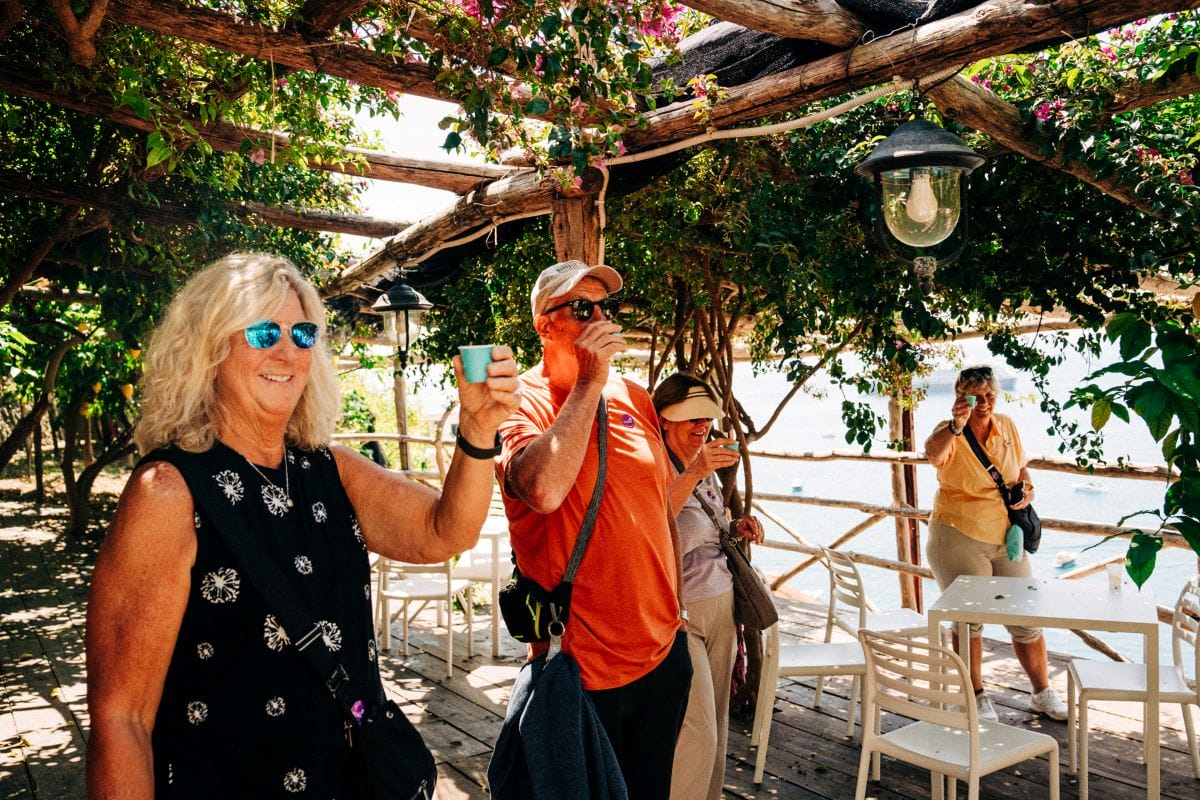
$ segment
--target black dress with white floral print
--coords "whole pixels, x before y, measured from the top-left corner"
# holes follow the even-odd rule
[[[268,482],[240,455],[219,441],[208,453],[193,454],[174,449],[157,450],[145,460],[196,460],[202,468],[181,472],[210,475],[224,501],[211,509],[198,501],[195,515],[197,550],[188,600],[165,683],[153,733],[156,798],[312,798],[348,800],[364,796],[357,781],[361,771],[347,740],[343,715],[310,666],[291,644],[290,636],[216,532],[216,525],[252,534],[307,603],[307,611],[323,630],[320,645],[336,653],[357,684],[381,690],[371,618],[368,563],[359,528],[330,452],[287,449],[288,474],[258,465]]]

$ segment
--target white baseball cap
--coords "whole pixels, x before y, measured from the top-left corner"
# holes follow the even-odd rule
[[[566,294],[582,280],[587,277],[594,277],[601,281],[608,293],[612,294],[620,290],[623,284],[620,274],[613,268],[603,264],[591,266],[580,260],[570,260],[554,264],[541,272],[531,292],[531,308],[535,317],[544,312],[552,299]]]

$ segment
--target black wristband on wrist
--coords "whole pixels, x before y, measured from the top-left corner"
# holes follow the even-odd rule
[[[489,460],[501,454],[502,450],[502,445],[500,436],[498,432],[495,435],[494,446],[489,449],[482,449],[473,445],[464,438],[460,432],[456,434],[456,445],[462,450],[464,454],[471,458],[481,460]]]
[[[947,427],[954,436],[960,436],[963,432],[963,428],[957,427],[954,420],[950,420]]]

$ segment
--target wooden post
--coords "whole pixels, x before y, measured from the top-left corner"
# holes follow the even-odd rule
[[[905,415],[911,416],[911,412],[904,409],[902,401],[911,387],[911,377],[902,376],[903,385],[889,397],[889,442],[904,442],[904,449],[911,449],[912,423],[905,424]],[[890,465],[893,505],[900,507],[907,505],[915,507],[915,472],[900,464]],[[914,564],[919,563],[919,535],[915,544],[908,520],[897,517],[894,521],[898,561]],[[919,578],[905,573],[899,573],[900,597],[902,607],[920,610],[922,602]]]
[[[921,529],[919,520],[909,518],[905,520],[908,527],[909,555],[910,563],[919,566],[921,562]],[[918,502],[916,464],[909,463],[902,466],[904,478],[905,498],[907,505],[913,508],[919,507]],[[915,451],[915,412],[909,403],[902,410],[901,425],[904,442],[904,450]],[[916,610],[923,613],[923,587],[921,579],[915,575],[907,575],[911,581]],[[911,396],[911,376],[908,376],[907,388]]]
[[[551,224],[557,260],[562,261],[577,259],[591,265],[603,263],[604,253],[603,229],[605,224],[603,206],[603,193],[606,183],[606,174],[599,169],[590,166],[584,175],[581,187],[551,192],[552,219]]]
[[[43,444],[42,425],[40,421],[33,431],[35,471],[35,504],[40,505],[45,499],[44,470],[44,455],[42,451]]]

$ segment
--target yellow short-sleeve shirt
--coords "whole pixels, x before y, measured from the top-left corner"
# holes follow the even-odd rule
[[[1006,506],[993,480],[980,462],[963,436],[957,436],[952,440],[948,458],[942,465],[936,465],[939,486],[931,518],[952,526],[971,538],[990,544],[1003,544],[1010,525]],[[1027,459],[1014,423],[1007,416],[992,414],[992,429],[983,446],[993,463],[1000,471],[1007,486],[1019,481],[1020,472],[1026,465]],[[949,425],[949,420],[938,423],[935,432]]]

